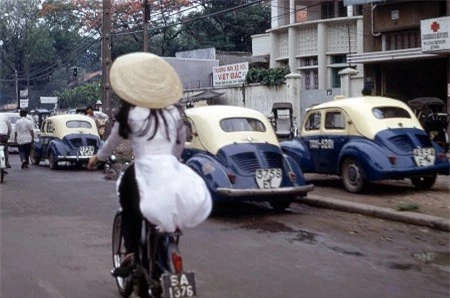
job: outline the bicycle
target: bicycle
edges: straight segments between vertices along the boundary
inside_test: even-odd
[[[5,145],[1,144],[0,145],[0,183],[2,183],[4,182],[4,178],[7,173],[8,175],[8,172],[6,170],[6,159],[4,150],[6,149]]]
[[[117,288],[122,297],[129,297],[134,290],[136,295],[142,298],[175,298],[196,297],[196,289],[195,274],[192,272],[187,272],[183,271],[182,257],[177,246],[182,232],[178,230],[172,233],[161,232],[157,230],[155,226],[145,219],[143,219],[140,248],[134,264],[132,273],[127,276],[115,276]],[[123,244],[123,237],[121,231],[121,223],[122,217],[120,209],[114,217],[112,235],[112,250],[113,264],[114,268],[118,268],[121,264],[126,253]]]

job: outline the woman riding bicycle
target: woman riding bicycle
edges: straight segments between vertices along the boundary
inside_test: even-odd
[[[98,161],[105,161],[124,138],[130,140],[135,160],[118,179],[117,186],[122,212],[122,228],[125,248],[128,254],[124,262],[128,266],[139,247],[142,215],[161,231],[170,232],[198,225],[208,217],[212,206],[210,194],[203,180],[188,167],[179,161],[185,142],[185,130],[181,108],[176,105],[183,95],[183,86],[177,74],[170,64],[158,56],[148,53],[137,52],[118,57],[111,66],[110,81],[113,90],[123,100],[110,135],[101,149],[89,161],[88,167],[92,168]]]

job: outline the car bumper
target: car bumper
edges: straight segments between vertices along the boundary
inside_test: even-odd
[[[91,156],[59,156],[57,157],[58,161],[62,161],[79,162],[88,162]]]
[[[376,175],[371,180],[398,179],[402,179],[418,176],[429,176],[438,174],[443,175],[450,175],[450,168],[449,164],[444,164],[440,165],[436,165],[431,167],[416,168],[412,169],[398,170],[384,171],[380,172]]]
[[[314,184],[307,184],[309,185],[301,186],[287,187],[268,189],[239,189],[221,188],[217,188],[216,191],[217,194],[224,197],[263,197],[268,196],[291,195],[304,195],[308,192],[314,189]]]

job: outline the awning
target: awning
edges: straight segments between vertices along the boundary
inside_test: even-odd
[[[350,54],[347,59],[349,64],[361,63],[365,64],[381,62],[396,61],[413,60],[431,58],[439,57],[439,54],[423,53],[421,48],[414,48],[412,49],[394,50],[388,51],[368,52],[357,54]]]

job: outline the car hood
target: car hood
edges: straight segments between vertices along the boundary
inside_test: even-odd
[[[400,129],[390,129],[381,131],[375,136],[374,140],[382,144],[389,149],[394,152],[401,155],[412,154],[412,151],[417,148],[429,148],[433,146],[429,137],[423,130],[414,128],[402,128]]]
[[[264,169],[275,168],[284,168],[283,163],[283,158],[281,148],[272,144],[256,143],[238,143],[226,146],[220,149],[217,154],[218,158],[224,162],[230,169],[241,175],[253,175],[257,169],[266,168]]]

